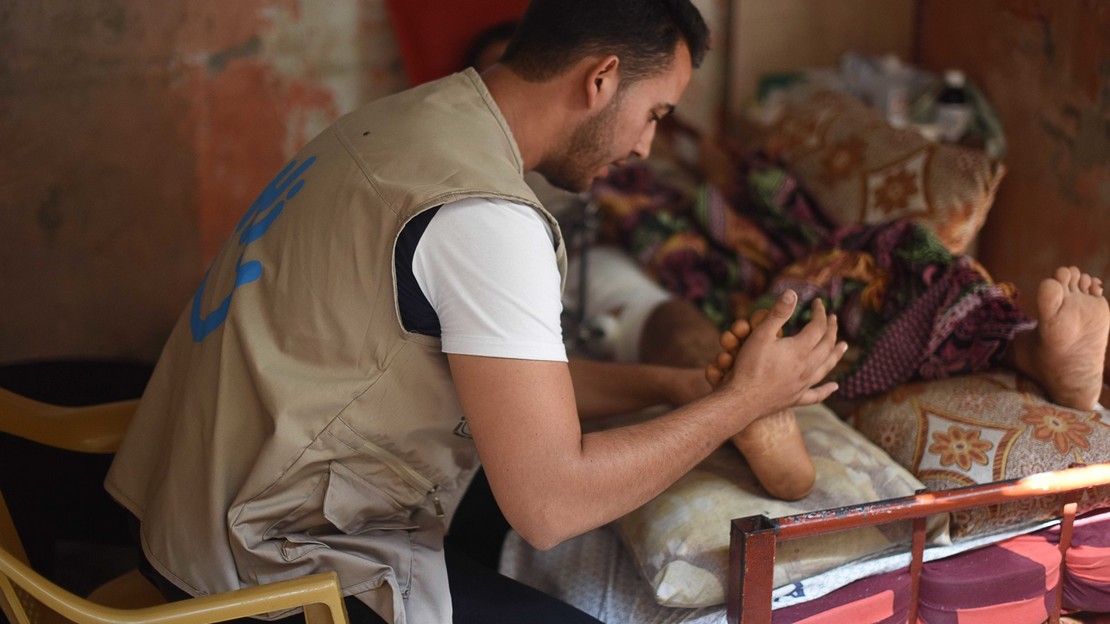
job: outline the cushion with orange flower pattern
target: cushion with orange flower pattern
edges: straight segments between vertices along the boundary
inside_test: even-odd
[[[979,374],[911,384],[862,405],[853,418],[856,428],[934,491],[1022,477],[1041,472],[1065,469],[1074,464],[1090,464],[1110,461],[1110,410],[1083,412],[1052,404],[1039,387],[1012,371],[1001,369]],[[1058,514],[1061,502],[1058,496],[953,513],[951,528],[953,536],[1042,521]],[[1110,505],[1110,485],[1086,491],[1079,503],[1079,512]]]
[[[982,151],[930,141],[911,128],[897,129],[888,124],[879,112],[847,94],[816,89],[803,83],[784,91],[781,112],[754,137],[757,145],[781,160],[819,204],[823,212],[838,225],[871,224],[903,218],[921,223],[935,232],[948,249],[957,254],[965,253],[984,223],[1005,170],[1001,163],[993,162]]]

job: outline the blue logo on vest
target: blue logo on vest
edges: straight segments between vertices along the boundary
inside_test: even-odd
[[[313,155],[298,167],[296,159],[292,161],[266,186],[236,227],[235,232],[239,234],[238,243],[241,249],[236,264],[236,279],[231,291],[214,311],[206,316],[202,316],[201,302],[208,277],[207,272],[193,298],[191,312],[191,329],[194,341],[200,342],[226,320],[234,291],[239,287],[257,280],[261,277],[263,269],[261,262],[254,260],[243,263],[243,255],[247,246],[262,237],[281,213],[287,201],[293,199],[304,186],[305,180],[301,177],[317,158]]]

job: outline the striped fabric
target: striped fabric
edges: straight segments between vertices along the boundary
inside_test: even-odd
[[[1110,509],[1076,520],[1070,547],[1066,555],[1064,576],[1063,605],[1066,609],[1110,614]],[[1048,532],[1049,539],[1055,543],[1059,541],[1059,530],[1055,528]]]
[[[877,575],[856,581],[817,600],[775,610],[772,614],[772,624],[834,624],[847,622],[889,624],[906,623],[909,614],[910,598],[910,576],[907,569]]]

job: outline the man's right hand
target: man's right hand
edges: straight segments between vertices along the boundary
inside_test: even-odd
[[[792,407],[819,403],[836,391],[838,384],[824,381],[848,348],[845,342],[837,342],[837,320],[835,314],[827,314],[821,299],[814,299],[811,320],[795,337],[780,337],[782,328],[791,317],[797,304],[797,294],[788,289],[773,305],[765,321],[754,327],[732,359],[726,352],[718,361],[718,370],[725,371],[719,391],[738,394],[749,406],[756,407],[761,414],[772,414]],[[747,333],[750,326],[745,320],[738,329]]]

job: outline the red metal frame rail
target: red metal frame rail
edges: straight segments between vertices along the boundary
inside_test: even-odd
[[[759,515],[733,519],[731,531],[727,608],[729,624],[766,624],[771,622],[771,604],[776,543],[821,534],[906,520],[913,522],[911,573],[911,602],[909,622],[916,621],[918,591],[925,543],[925,519],[931,515],[1046,496],[1063,495],[1060,549],[1064,557],[1070,542],[1077,501],[1084,489],[1110,483],[1110,462],[1041,473],[1022,478],[941,491],[925,491],[917,495],[817,511],[774,519]],[[1057,585],[1054,611],[1049,621],[1054,624],[1060,620],[1062,579]]]

